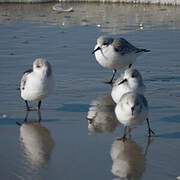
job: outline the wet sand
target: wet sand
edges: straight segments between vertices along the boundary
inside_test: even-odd
[[[1,156],[0,171],[0,179],[23,179],[30,180],[35,179],[39,180],[52,179],[108,179],[120,179],[124,177],[149,180],[156,179],[170,180],[180,175],[180,171],[178,161],[179,157],[180,133],[179,126],[180,88],[179,39],[180,35],[178,9],[166,6],[143,6],[146,10],[143,15],[144,31],[137,30],[141,21],[129,20],[137,15],[133,8],[139,7],[130,5],[117,5],[123,9],[126,8],[123,12],[129,11],[124,18],[111,18],[121,12],[115,5],[107,4],[101,5],[75,4],[66,4],[67,7],[72,6],[76,11],[70,14],[57,14],[50,11],[53,4],[31,5],[1,5],[0,17],[1,21],[0,28],[1,47],[0,52],[0,116],[0,129],[1,135],[0,142],[1,146],[0,151]],[[113,112],[113,104],[109,98],[111,87],[103,83],[111,76],[111,72],[99,66],[91,53],[97,38],[100,34],[112,34],[117,37],[121,35],[138,47],[150,49],[152,52],[139,57],[137,62],[134,66],[142,73],[147,89],[146,94],[150,107],[149,117],[152,128],[157,134],[147,149],[146,122],[132,131],[132,139],[125,144],[115,139],[123,133],[123,126],[116,123]],[[42,122],[40,128],[37,124],[18,127],[16,121],[22,123],[25,116],[25,106],[17,89],[23,72],[32,66],[32,62],[38,57],[46,57],[52,65],[56,81],[56,89],[54,94],[43,101],[42,106]],[[87,114],[93,110],[99,114],[96,119],[96,128],[88,127]],[[99,8],[98,13],[104,13],[103,24],[99,29],[99,14],[94,14],[95,8]],[[30,112],[29,121],[37,121],[37,112]],[[162,9],[157,17],[149,15],[150,10],[153,15],[158,9]],[[167,13],[167,19],[159,20],[163,13]],[[90,17],[86,12],[85,8],[92,12]],[[82,8],[81,14],[77,12],[78,6]],[[34,11],[38,7],[44,11]],[[110,119],[109,128],[106,120]],[[102,123],[97,122],[102,118]],[[126,164],[122,167],[122,161]],[[110,17],[110,12],[114,13]],[[118,76],[123,70],[118,72]]]

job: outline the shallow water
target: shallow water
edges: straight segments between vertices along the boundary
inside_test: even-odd
[[[118,7],[129,9],[123,24],[120,19],[115,18],[114,23],[110,24],[105,33],[104,26],[98,27],[99,21],[99,14],[91,13],[90,19],[85,10],[77,13],[78,5],[66,4],[66,6],[73,6],[77,10],[72,14],[57,14],[50,11],[53,4],[46,4],[42,5],[4,5],[0,7],[1,11],[0,37],[1,41],[0,56],[0,100],[0,129],[1,135],[0,142],[1,146],[0,151],[1,156],[0,169],[0,179],[29,179],[33,180],[58,179],[121,179],[126,176],[130,179],[162,179],[166,180],[173,179],[179,175],[180,170],[178,162],[179,158],[180,132],[179,128],[180,86],[179,41],[180,33],[178,25],[179,19],[178,13],[180,9],[170,9],[173,7],[145,6],[144,31],[137,30],[140,21],[129,20],[137,14],[133,9],[139,6],[124,5]],[[151,49],[151,53],[140,56],[134,66],[142,73],[147,89],[146,94],[150,107],[149,117],[152,128],[157,135],[147,148],[146,122],[132,131],[132,139],[125,144],[115,138],[123,134],[123,127],[117,123],[112,110],[114,106],[109,98],[111,87],[102,82],[110,78],[112,72],[99,66],[91,52],[99,34],[109,34],[121,35],[137,46]],[[25,115],[24,104],[17,89],[22,73],[32,66],[33,60],[38,57],[46,57],[52,65],[56,80],[56,92],[42,102],[42,119],[41,126],[31,125],[18,127],[15,122],[23,123]],[[79,8],[86,8],[93,13],[95,8],[99,8],[100,14],[104,14],[103,22],[114,20],[111,16],[107,16],[109,8],[116,16],[120,10],[114,5],[98,5],[79,4]],[[163,21],[159,21],[159,15],[155,19],[147,13],[151,10],[164,9],[160,12],[174,12]],[[29,121],[37,121],[37,112],[30,112]],[[95,117],[92,127],[88,126],[87,116]],[[61,25],[65,18],[68,25]],[[43,9],[42,13],[34,8]],[[82,20],[89,25],[81,24]],[[24,13],[27,7],[26,15]],[[117,76],[121,74],[120,70]]]

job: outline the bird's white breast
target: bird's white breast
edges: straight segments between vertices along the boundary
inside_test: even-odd
[[[115,103],[118,103],[122,96],[123,95],[126,93],[131,92],[135,92],[141,94],[143,94],[145,90],[145,86],[139,86],[138,83],[132,83],[131,81],[131,85],[127,84],[127,83],[125,84],[117,85],[112,88],[111,94],[112,98]]]
[[[124,85],[122,84],[120,85],[114,86],[112,89],[111,95],[114,102],[117,103],[118,103],[123,94],[124,94],[131,91],[131,89],[128,85]]]
[[[48,77],[44,75],[39,74],[35,72],[31,73],[27,76],[25,87],[24,90],[21,90],[21,97],[25,100],[34,101],[38,101],[44,98],[50,94],[52,93],[54,86],[54,80],[52,75]]]
[[[115,113],[119,122],[125,125],[126,126],[135,126],[143,122],[147,117],[148,113],[148,109],[144,107],[142,108],[141,112],[138,113],[134,112],[133,116],[132,113],[131,108],[128,108],[122,105],[122,102],[120,102],[116,105],[115,109]]]

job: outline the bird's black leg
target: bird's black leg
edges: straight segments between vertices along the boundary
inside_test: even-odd
[[[129,64],[129,68],[131,68],[132,64]]]
[[[40,106],[41,108],[41,99],[38,103],[37,114],[38,112],[38,118],[39,124],[42,118],[41,117]]]
[[[37,112],[38,112],[38,118],[39,124],[42,118],[41,117],[41,113],[39,108]]]
[[[127,126],[125,126],[124,129],[124,133],[123,137],[118,137],[117,140],[121,140],[125,141],[126,140],[127,130]]]
[[[132,128],[129,127],[128,130],[129,138],[133,137],[131,136],[131,132]]]
[[[27,122],[27,119],[30,111],[26,111],[26,113],[25,117],[24,122]]]
[[[41,102],[40,100],[38,103],[38,110],[40,110]]]
[[[27,100],[25,100],[26,108],[27,111],[30,111],[30,108],[28,104]]]
[[[147,117],[146,121],[147,119],[148,131],[148,137],[151,137],[153,133],[155,136],[155,133],[153,131],[150,127],[149,119]]]
[[[115,68],[113,71],[113,73],[112,77],[110,81],[104,83],[111,84],[113,83],[113,80],[117,71]]]
[[[110,83],[112,84],[114,78],[117,71],[115,68],[113,71],[112,79],[111,77]]]
[[[127,130],[127,126],[125,126],[124,129],[124,134],[122,138],[123,141],[127,140],[126,139]]]

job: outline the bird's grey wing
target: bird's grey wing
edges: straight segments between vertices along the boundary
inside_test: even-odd
[[[146,88],[145,84],[144,84],[142,81],[140,85],[143,90],[147,89]]]
[[[118,38],[114,39],[114,40],[112,44],[114,48],[115,51],[121,53],[119,54],[123,55],[127,54],[133,51],[139,51],[139,48],[137,48],[131,44],[126,40],[123,38]]]
[[[32,69],[28,69],[30,70],[25,71],[21,80],[20,87],[21,90],[24,90],[27,78],[28,75],[32,72],[34,71]]]
[[[28,73],[28,74],[34,71],[32,70],[34,69],[30,69],[26,71],[22,74]]]
[[[146,108],[148,108],[148,103],[146,99],[143,95],[141,95],[143,103]]]

